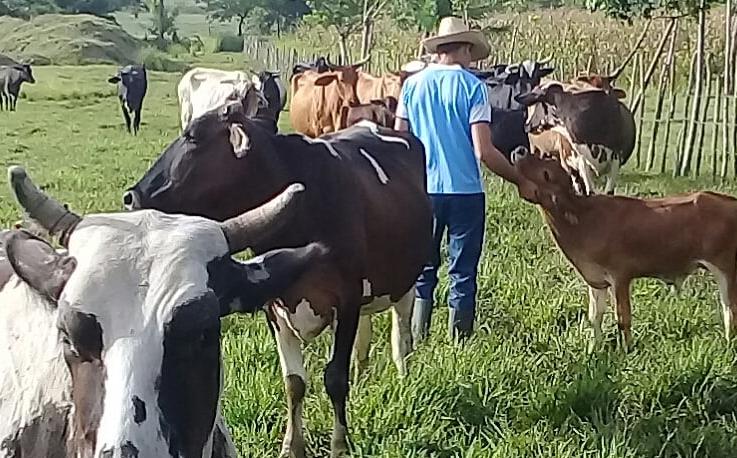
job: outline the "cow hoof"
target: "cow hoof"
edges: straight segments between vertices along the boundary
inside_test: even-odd
[[[304,449],[299,450],[295,449],[284,449],[279,456],[279,458],[306,458],[306,453]]]
[[[348,448],[347,443],[345,439],[333,439],[331,442],[331,451],[330,458],[345,458],[348,454]]]

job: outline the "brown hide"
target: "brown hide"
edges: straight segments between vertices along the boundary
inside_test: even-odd
[[[533,155],[527,155],[515,161],[515,165],[522,178],[519,184],[520,195],[528,201],[540,205],[546,221],[559,248],[594,291],[612,287],[616,298],[619,325],[627,344],[630,340],[630,284],[633,279],[646,277],[658,278],[670,283],[678,283],[698,267],[708,267],[715,275],[723,277],[722,297],[727,298],[728,308],[725,312],[725,324],[728,339],[737,317],[737,199],[727,195],[711,192],[699,192],[662,198],[646,199],[602,195],[580,196],[574,193],[567,175],[557,161],[541,159]]]
[[[364,72],[359,72],[356,90],[359,103],[364,104],[370,103],[374,100],[382,100],[388,97],[392,97],[399,99],[402,85],[406,76],[405,72],[392,73],[384,75],[380,77],[376,77]]]
[[[356,86],[358,78],[358,73],[354,65],[344,67],[337,67],[331,71],[319,73],[313,70],[309,70],[294,76],[291,83],[292,93],[292,99],[290,107],[290,118],[292,126],[295,131],[314,138],[326,133],[338,131],[341,125],[341,113],[342,107],[359,103],[356,94]]]
[[[341,128],[349,127],[363,120],[368,120],[376,123],[384,127],[393,128],[395,119],[394,111],[396,110],[397,102],[394,97],[389,97],[383,100],[373,100],[369,103],[360,104],[348,107],[342,107],[343,114],[341,116]]]

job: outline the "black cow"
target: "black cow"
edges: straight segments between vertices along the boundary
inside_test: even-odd
[[[143,101],[147,91],[147,77],[145,65],[128,65],[118,70],[116,75],[108,79],[108,82],[118,84],[118,95],[120,102],[122,112],[126,123],[126,127],[129,133],[131,132],[131,121],[130,114],[134,114],[133,125],[133,133],[137,134],[140,128],[141,112]]]
[[[261,89],[268,105],[259,108],[255,117],[264,127],[276,133],[280,115],[286,103],[286,91],[279,77],[279,72],[266,71],[262,71],[258,74],[258,78],[262,85]]]
[[[264,306],[276,337],[288,398],[288,423],[281,456],[305,457],[305,446],[300,419],[306,379],[301,346],[303,341],[310,341],[332,324],[335,334],[332,358],[325,369],[324,382],[336,414],[331,445],[333,457],[346,449],[346,399],[349,388],[349,363],[355,339],[357,361],[361,368],[369,356],[370,315],[393,306],[392,355],[400,374],[406,373],[405,358],[411,348],[410,326],[415,280],[430,257],[432,220],[430,203],[426,193],[425,153],[421,142],[411,134],[397,132],[365,122],[313,140],[297,134],[275,135],[257,126],[245,116],[242,106],[235,102],[194,120],[183,134],[166,149],[148,172],[123,197],[127,208],[153,208],[168,212],[208,216],[220,220],[257,206],[291,182],[302,182],[306,189],[300,213],[284,229],[275,231],[252,245],[256,255],[275,246],[285,247],[298,246],[305,241],[320,241],[332,251],[331,260],[306,272],[307,280],[298,282],[280,299]]]
[[[519,95],[527,93],[539,85],[542,78],[552,73],[555,69],[547,65],[549,58],[541,61],[524,60],[521,64],[504,65],[504,64],[496,65],[488,69],[471,71],[479,78],[486,82],[488,87],[489,99],[492,109],[492,139],[495,146],[509,159],[511,152],[520,146],[529,147],[528,135],[525,130],[526,108],[514,98]]]
[[[331,65],[328,62],[327,58],[323,56],[318,56],[314,61],[310,62],[306,62],[298,63],[293,67],[292,74],[290,77],[290,82],[294,77],[295,75],[300,74],[308,70],[313,70],[319,73],[323,73],[330,70]]]
[[[15,65],[0,66],[0,111],[4,109],[15,112],[22,83],[27,82],[32,85],[35,81],[30,64],[13,64]]]

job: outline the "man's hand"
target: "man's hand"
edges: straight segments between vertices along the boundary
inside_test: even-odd
[[[476,156],[482,162],[494,173],[506,180],[516,185],[519,181],[516,170],[501,152],[493,145],[490,126],[489,124],[480,122],[471,125],[471,129],[472,139]]]
[[[409,131],[409,124],[407,120],[397,117],[395,120],[394,130],[397,131],[404,132]]]

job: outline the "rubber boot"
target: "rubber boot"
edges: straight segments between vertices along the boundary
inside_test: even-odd
[[[473,330],[475,318],[474,310],[458,310],[451,308],[449,310],[449,321],[448,325],[449,329],[449,337],[452,342],[461,342],[471,337]]]
[[[416,347],[419,343],[427,338],[429,334],[433,304],[433,300],[428,300],[416,298],[414,304],[411,325],[413,343],[413,347]]]

